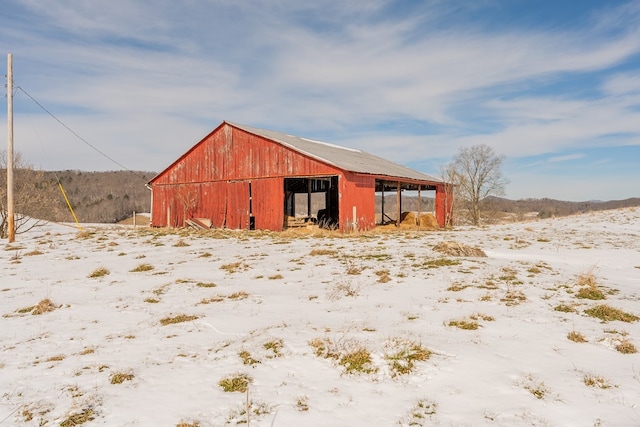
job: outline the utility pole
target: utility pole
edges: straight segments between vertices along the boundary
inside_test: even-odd
[[[8,72],[7,73],[7,97],[8,107],[7,111],[8,123],[8,138],[7,161],[7,208],[8,242],[12,244],[15,240],[15,228],[14,205],[14,166],[13,143],[13,87],[12,64],[12,54],[9,52],[7,59]]]

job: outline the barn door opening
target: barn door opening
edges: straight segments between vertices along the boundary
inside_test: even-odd
[[[330,226],[338,223],[338,206],[337,175],[327,177],[300,177],[284,179],[284,209],[285,217],[284,228],[305,226],[309,224],[318,224],[322,226]]]

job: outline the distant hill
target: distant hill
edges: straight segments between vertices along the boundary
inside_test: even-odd
[[[73,222],[74,220],[58,184],[60,182],[79,221],[85,223],[113,223],[118,222],[132,215],[133,211],[140,212],[149,212],[151,192],[144,185],[155,176],[156,172],[125,171],[91,172],[73,170],[57,171],[38,171],[21,169],[16,171],[16,183],[21,186],[28,184],[31,189],[24,197],[37,194],[38,204],[29,204],[26,212],[20,212],[33,217],[58,222]]]
[[[150,212],[151,192],[145,186],[157,173],[146,171],[124,171],[90,172],[74,170],[56,171],[43,171],[17,170],[16,181],[29,183],[30,191],[39,193],[38,203],[29,207],[29,212],[23,212],[30,216],[56,222],[72,222],[73,218],[60,191],[57,182],[60,181],[80,222],[87,223],[114,223],[119,222],[131,216],[133,212]],[[506,214],[513,220],[535,217],[540,218],[557,217],[594,211],[640,206],[640,198],[631,198],[623,200],[574,202],[557,200],[547,198],[514,200],[493,197],[487,199],[488,210],[500,215]],[[385,197],[384,212],[395,219],[396,213],[396,196],[392,195]],[[418,197],[402,196],[402,211],[416,211],[418,207]],[[433,198],[421,197],[420,210],[424,212],[434,211]],[[381,212],[381,199],[378,195],[376,199],[376,210]],[[306,206],[306,202],[299,204]]]

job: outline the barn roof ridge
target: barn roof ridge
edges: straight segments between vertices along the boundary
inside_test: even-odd
[[[229,125],[245,131],[279,143],[301,153],[347,171],[365,174],[387,176],[391,178],[401,178],[424,181],[443,182],[442,179],[429,175],[361,150],[341,146],[334,144],[284,133],[226,121]]]

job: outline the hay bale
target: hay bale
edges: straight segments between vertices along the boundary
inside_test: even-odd
[[[412,225],[417,225],[417,215],[413,212],[403,212],[402,214],[401,212],[400,222],[401,224]]]
[[[434,250],[445,254],[450,256],[481,257],[487,257],[486,253],[481,249],[477,247],[472,247],[458,242],[452,241],[443,241],[433,247]]]
[[[419,222],[419,226],[422,228],[426,228],[435,229],[439,228],[439,225],[434,215],[432,214],[421,214],[420,217]]]

